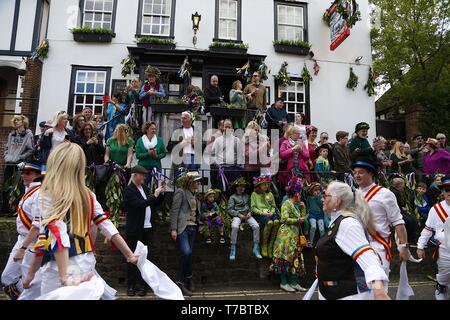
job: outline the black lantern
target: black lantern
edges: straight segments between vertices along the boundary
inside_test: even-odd
[[[201,15],[196,11],[194,15],[193,13],[191,18],[192,22],[192,26],[194,31],[193,43],[195,48],[197,42],[197,38],[196,34],[199,28],[199,24],[201,20]]]

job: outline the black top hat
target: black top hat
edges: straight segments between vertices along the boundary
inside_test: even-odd
[[[361,156],[362,157],[358,157],[355,162],[351,164],[351,168],[354,169],[358,167],[367,169],[376,175],[378,172],[378,170],[376,162],[373,158],[369,157],[365,157]]]

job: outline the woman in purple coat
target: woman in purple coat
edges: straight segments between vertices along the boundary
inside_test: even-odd
[[[424,167],[423,169],[424,173],[430,175],[438,173],[445,174],[450,174],[450,153],[446,151],[446,150],[442,148],[438,148],[438,140],[430,138],[426,142],[426,147],[429,151],[424,154]]]

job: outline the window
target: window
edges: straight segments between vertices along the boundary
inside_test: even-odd
[[[84,0],[83,15],[83,21],[82,25],[86,27],[97,28],[109,29],[114,30],[113,19],[114,21],[113,13],[115,4],[113,0]]]
[[[215,39],[237,41],[241,41],[241,0],[216,0],[216,12],[215,35]]]
[[[301,112],[306,114],[306,89],[304,84],[302,80],[293,80],[291,85],[280,87],[278,87],[278,96],[282,98],[284,102],[287,113],[295,116],[295,114]]]
[[[69,101],[69,111],[72,116],[82,111],[83,108],[90,107],[96,115],[102,114],[103,110],[103,96],[109,95],[110,72],[110,68],[75,67],[73,68],[72,74],[71,87]]]
[[[275,36],[276,40],[280,40],[307,41],[307,5],[303,3],[293,4],[288,4],[284,2],[280,2],[275,4]]]
[[[143,0],[142,15],[142,29],[140,30],[142,35],[165,36],[170,36],[173,32],[171,22],[173,18],[172,6],[176,5],[170,0]]]

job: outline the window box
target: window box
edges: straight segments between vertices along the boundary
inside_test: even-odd
[[[111,42],[113,37],[115,37],[115,33],[114,33],[109,29],[94,28],[86,27],[78,28],[71,29],[74,37],[74,41],[81,42]]]
[[[275,52],[281,53],[296,54],[302,56],[307,56],[309,53],[310,48],[305,46],[300,46],[289,44],[274,43],[273,48],[274,46]]]
[[[176,45],[176,44],[173,39],[169,38],[168,39],[149,36],[136,36],[136,38],[137,46],[143,48],[154,50],[171,50],[175,49]]]
[[[238,117],[242,117],[245,115],[246,111],[246,109],[232,108],[223,107],[219,107],[211,106],[210,108],[210,112],[212,116],[227,116]]]
[[[165,44],[147,43],[138,43],[137,46],[141,48],[144,48],[154,50],[171,50],[175,49],[176,45],[174,44]]]
[[[158,103],[150,105],[152,106],[152,111],[155,113],[181,113],[185,111],[189,110],[189,105],[185,104],[177,103]]]
[[[229,41],[225,42],[217,41],[213,41],[209,47],[210,51],[210,52],[221,53],[230,53],[243,54],[247,53],[248,47],[248,45],[240,42],[235,42]]]

